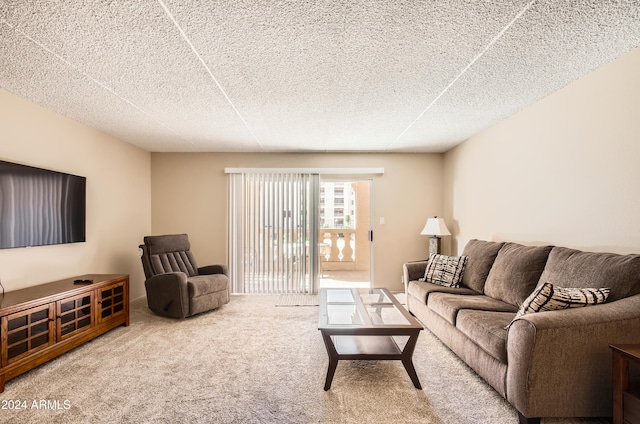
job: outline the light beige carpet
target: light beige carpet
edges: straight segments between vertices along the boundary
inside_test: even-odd
[[[325,393],[323,387],[327,363],[327,355],[317,327],[318,307],[275,308],[278,296],[233,296],[230,303],[218,310],[184,320],[176,320],[159,317],[149,311],[144,300],[133,302],[130,327],[120,327],[82,346],[7,383],[0,402],[19,401],[25,409],[0,409],[0,422],[7,423],[334,423],[457,423],[517,423],[516,412],[431,334],[424,330],[420,336],[414,357],[415,366],[424,390],[415,389],[399,361],[340,361],[331,389]],[[581,423],[604,422],[596,420],[546,420],[542,423]]]

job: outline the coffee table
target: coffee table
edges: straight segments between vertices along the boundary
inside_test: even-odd
[[[419,333],[424,328],[399,302],[388,290],[383,288],[367,289],[323,288],[320,292],[319,326],[329,358],[324,390],[330,389],[337,365],[339,360],[401,360],[416,389],[422,389],[412,361],[412,357]]]

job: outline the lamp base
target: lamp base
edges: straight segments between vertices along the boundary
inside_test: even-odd
[[[441,238],[439,237],[434,236],[429,238],[429,255],[436,254],[440,254],[441,252]]]

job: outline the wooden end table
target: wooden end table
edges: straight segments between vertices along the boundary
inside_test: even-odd
[[[640,363],[640,344],[618,344],[609,346],[612,350],[613,392],[613,424],[632,423],[640,423],[640,388],[631,388],[629,384],[629,366],[630,362]]]
[[[327,373],[324,387],[325,391],[330,389],[337,365],[339,360],[401,360],[416,389],[422,389],[412,361],[412,357],[422,325],[407,311],[389,291],[383,288],[365,289],[325,288],[320,293],[319,326],[329,358]],[[398,341],[398,336],[409,336],[404,346]]]

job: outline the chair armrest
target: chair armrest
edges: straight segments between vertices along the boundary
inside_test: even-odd
[[[207,265],[209,266],[199,267],[198,270],[198,275],[202,275],[221,274],[228,275],[228,272],[227,265]]]
[[[189,301],[187,281],[187,275],[182,272],[171,272],[169,273],[159,274],[149,278],[145,282],[148,306],[154,312],[161,315],[177,318],[183,318],[189,315]]]
[[[507,339],[507,375],[506,388],[508,401],[526,417],[555,416],[571,416],[572,411],[590,411],[593,416],[609,416],[612,409],[611,353],[609,345],[616,343],[637,343],[640,338],[640,294],[600,305],[528,314],[517,320],[510,326]]]

